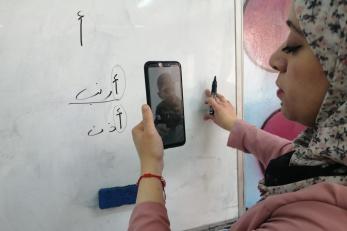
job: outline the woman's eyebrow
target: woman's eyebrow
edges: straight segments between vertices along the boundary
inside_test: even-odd
[[[294,29],[299,35],[304,36],[304,34],[299,28],[294,25],[292,21],[288,20],[287,19],[286,23],[288,27]]]

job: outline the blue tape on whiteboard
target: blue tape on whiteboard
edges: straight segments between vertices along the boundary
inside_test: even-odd
[[[118,187],[106,188],[100,189],[98,193],[99,201],[99,208],[101,209],[105,209],[109,208],[123,206],[121,205],[133,204],[136,202],[137,190],[137,185],[127,185],[129,186]]]

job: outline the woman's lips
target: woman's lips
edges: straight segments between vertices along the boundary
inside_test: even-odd
[[[282,89],[278,89],[277,92],[277,97],[280,99],[282,99],[284,94],[284,91]]]

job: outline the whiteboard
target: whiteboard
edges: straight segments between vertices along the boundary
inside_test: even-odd
[[[151,0],[51,0],[13,1],[0,0],[0,95],[1,99],[0,122],[0,222],[2,231],[74,230],[126,230],[133,205],[103,210],[98,209],[97,193],[100,188],[122,186],[135,183],[139,175],[139,162],[131,136],[131,130],[141,119],[140,107],[146,100],[143,64],[150,60],[167,60],[180,62],[182,67],[186,133],[187,140],[184,146],[166,150],[164,174],[167,181],[167,205],[172,230],[183,230],[237,217],[238,212],[236,151],[226,147],[228,133],[201,118],[208,108],[204,105],[203,89],[211,87],[212,77],[216,75],[219,83],[218,90],[235,103],[235,41],[234,2],[229,0],[179,0],[175,1]],[[115,82],[117,76],[117,93]]]

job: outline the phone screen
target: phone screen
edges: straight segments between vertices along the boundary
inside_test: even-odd
[[[185,129],[184,116],[183,97],[182,82],[181,67],[178,62],[158,61],[152,61],[145,64],[145,74],[146,88],[147,102],[151,108],[153,113],[154,123],[157,130],[163,141],[164,148],[176,147],[185,144]]]

